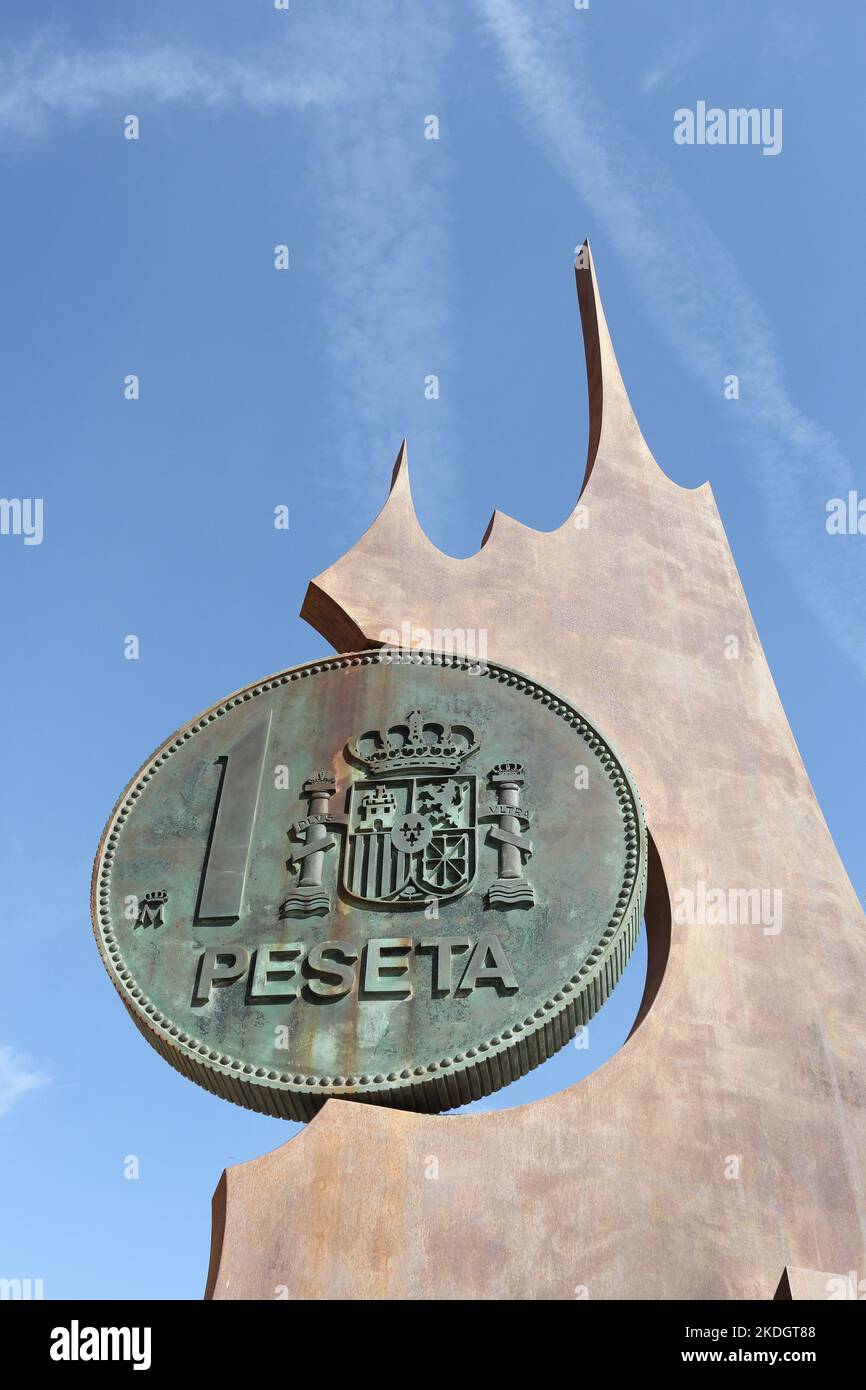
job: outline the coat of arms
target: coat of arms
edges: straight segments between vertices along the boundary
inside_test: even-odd
[[[515,762],[497,764],[488,775],[498,800],[479,814],[478,776],[463,767],[480,748],[480,739],[472,725],[425,717],[417,707],[383,734],[377,731],[360,734],[347,748],[352,761],[367,772],[349,785],[346,815],[330,813],[328,806],[337,789],[333,773],[319,771],[304,783],[304,793],[309,799],[309,815],[293,825],[290,834],[304,842],[294,850],[289,864],[299,875],[282,909],[284,916],[328,912],[331,898],[321,878],[325,852],[337,845],[336,830],[345,830],[340,884],[347,898],[376,907],[417,908],[458,897],[472,887],[477,873],[479,820],[495,821],[486,834],[488,843],[499,851],[499,874],[487,890],[486,903],[491,908],[532,907],[535,892],[523,875],[523,863],[533,850],[525,831],[530,820],[519,804],[524,768]]]
[[[477,796],[475,776],[462,770],[462,766],[480,746],[475,731],[468,725],[448,727],[413,710],[404,723],[393,726],[384,739],[378,734],[364,734],[349,748],[353,758],[367,767],[370,775],[354,783],[350,789],[342,882],[346,893],[366,903],[422,905],[432,898],[442,900],[458,896],[470,887],[476,875]]]

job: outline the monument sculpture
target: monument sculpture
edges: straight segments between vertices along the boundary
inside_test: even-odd
[[[680,488],[659,469],[639,429],[615,360],[588,246],[575,265],[589,385],[589,449],[577,511],[548,534],[496,512],[474,557],[452,560],[423,534],[412,505],[404,444],[383,511],[353,549],[310,583],[302,614],[341,654],[258,681],[187,724],[144,763],[110,817],[94,869],[94,927],[105,964],[138,1028],[171,1064],[219,1096],[310,1124],[275,1152],[226,1172],[215,1194],[209,1298],[764,1298],[820,1287],[824,1273],[866,1268],[862,1200],[866,1127],[862,1102],[864,918],[808,781],[758,639],[710,487]],[[575,1087],[516,1110],[455,1116],[437,1113],[501,1087],[561,1047],[615,988],[644,916],[648,943],[647,986],[632,1036],[614,1058]],[[484,632],[490,661],[410,643],[390,649],[383,634],[407,630]],[[734,914],[680,911],[702,891],[737,905]],[[769,925],[759,909],[768,890],[782,909]]]

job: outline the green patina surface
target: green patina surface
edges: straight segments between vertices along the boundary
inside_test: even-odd
[[[94,924],[103,958],[128,1008],[149,1041],[191,1079],[236,1102],[286,1117],[308,1117],[330,1094],[436,1111],[495,1089],[551,1055],[600,1006],[618,980],[640,925],[645,880],[646,835],[636,791],[610,747],[576,710],[528,678],[489,663],[480,671],[449,657],[387,660],[374,653],[299,667],[242,691],[180,731],[149,760],[122,797],[105,831],[94,873]]]

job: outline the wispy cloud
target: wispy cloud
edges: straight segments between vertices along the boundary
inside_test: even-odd
[[[311,125],[311,152],[321,227],[319,266],[328,349],[334,365],[334,415],[339,430],[340,486],[358,508],[379,507],[402,433],[411,437],[415,499],[433,527],[449,515],[449,495],[454,489],[453,269],[456,258],[451,248],[449,128],[444,94],[450,41],[449,10],[377,0],[352,11],[349,30],[341,37],[364,80],[347,100],[334,102]],[[440,140],[425,139],[425,117],[441,118]],[[424,378],[439,377],[440,399],[425,399]],[[382,479],[383,491],[369,485],[376,474]],[[349,528],[357,535],[357,511]]]
[[[656,88],[669,82],[686,68],[703,46],[704,42],[695,26],[688,30],[682,30],[678,24],[675,33],[668,32],[665,36],[661,54],[645,72],[640,81],[639,86],[642,93],[647,94]]]
[[[0,1045],[0,1117],[9,1113],[20,1098],[31,1090],[48,1084],[50,1078],[38,1069],[30,1058],[7,1045]]]
[[[305,55],[295,57],[281,45],[233,58],[203,49],[194,51],[168,44],[85,50],[67,45],[57,33],[49,30],[0,61],[0,133],[29,136],[45,133],[57,117],[84,117],[115,101],[132,110],[136,101],[153,105],[186,104],[208,109],[241,105],[262,112],[324,103],[337,97],[344,88],[340,78],[322,67],[318,72],[309,68]]]
[[[127,48],[75,49],[53,30],[0,62],[0,142],[55,133],[64,118],[85,118],[109,108],[137,114],[156,105],[218,111],[244,108],[261,113],[315,107],[315,119],[305,123],[303,144],[319,235],[303,257],[319,278],[323,348],[332,366],[333,391],[324,432],[331,445],[327,478],[355,537],[361,510],[381,503],[401,435],[411,435],[416,493],[432,525],[447,517],[453,474],[454,412],[448,397],[454,381],[452,349],[453,257],[450,251],[447,127],[442,141],[424,139],[425,116],[444,114],[437,101],[449,72],[450,6],[436,10],[403,0],[367,0],[363,6],[329,3],[323,14],[297,12],[286,40],[233,56],[135,39]],[[432,374],[440,378],[440,399],[425,400],[423,381]]]
[[[729,251],[662,162],[626,131],[592,85],[591,68],[580,48],[589,42],[569,12],[531,11],[509,0],[478,0],[479,8],[504,60],[506,78],[552,161],[595,214],[608,242],[620,255],[653,320],[685,370],[696,376],[719,399],[724,375],[736,372],[742,381],[736,414],[751,461],[751,477],[766,505],[765,524],[773,548],[795,586],[860,673],[866,677],[866,610],[861,599],[866,585],[866,548],[825,534],[826,501],[854,486],[853,469],[830,432],[801,412],[785,384],[781,351],[763,310],[747,286]]]

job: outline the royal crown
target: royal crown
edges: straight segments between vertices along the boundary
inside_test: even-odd
[[[524,778],[524,769],[521,763],[510,761],[505,761],[497,764],[492,768],[489,774],[490,781],[495,784],[500,783],[511,783],[518,786],[523,784]]]
[[[335,773],[328,770],[317,770],[303,783],[303,791],[305,795],[320,793],[334,794],[336,787]]]
[[[377,775],[423,769],[454,772],[480,747],[480,740],[471,725],[458,723],[452,725],[424,717],[419,709],[413,709],[404,720],[389,727],[386,733],[371,731],[360,735],[349,747],[350,754]]]

